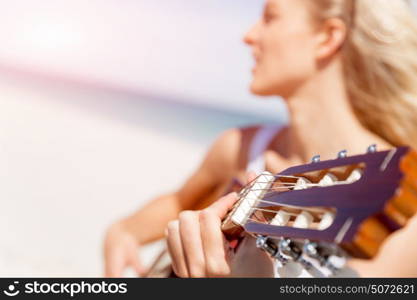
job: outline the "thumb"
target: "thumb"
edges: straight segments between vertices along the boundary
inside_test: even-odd
[[[210,206],[207,209],[211,211],[217,216],[221,218],[225,217],[226,215],[232,207],[234,203],[238,200],[238,195],[235,191],[221,198]]]

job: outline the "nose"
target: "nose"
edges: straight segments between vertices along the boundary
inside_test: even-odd
[[[257,23],[252,26],[244,36],[243,38],[243,42],[248,45],[250,45],[250,46],[255,44],[257,39],[259,26],[259,20]]]

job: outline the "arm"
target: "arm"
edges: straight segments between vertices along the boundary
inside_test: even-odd
[[[234,129],[224,133],[217,139],[208,152],[202,163],[196,171],[184,184],[177,192],[161,196],[153,200],[147,205],[123,221],[126,227],[137,239],[139,244],[144,244],[154,241],[163,237],[164,231],[169,221],[177,218],[179,213],[184,210],[192,210],[200,206],[199,202],[210,194],[218,194],[218,191],[229,178],[231,178],[235,168],[236,154],[239,131]],[[151,229],[148,224],[152,224]]]
[[[207,154],[202,163],[197,170],[185,183],[177,192],[161,196],[153,200],[143,208],[132,215],[112,225],[107,232],[104,247],[105,253],[106,276],[121,276],[123,269],[127,266],[133,266],[139,274],[142,270],[138,261],[136,251],[139,246],[163,237],[164,231],[169,221],[177,218],[179,213],[183,210],[190,210],[199,208],[201,200],[205,198],[207,194],[213,194],[217,198],[223,183],[227,182],[232,176],[235,171],[240,145],[240,130],[236,129],[232,129],[222,134],[215,142]]]
[[[389,236],[382,246],[377,256],[371,260],[364,260],[354,259],[349,262],[349,266],[358,272],[361,277],[417,277],[417,215],[414,215],[404,228],[396,232]]]

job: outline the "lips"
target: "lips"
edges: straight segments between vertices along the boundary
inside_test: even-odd
[[[258,66],[260,62],[260,57],[258,53],[254,52],[252,53],[255,64],[252,69],[252,73],[254,73],[258,67]]]
[[[260,59],[255,59],[255,63],[252,69],[252,72],[255,72],[259,65],[260,61]]]

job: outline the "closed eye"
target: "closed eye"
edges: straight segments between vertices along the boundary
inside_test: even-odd
[[[266,9],[263,14],[263,20],[265,24],[267,24],[271,22],[277,18],[279,16],[275,13],[270,11],[270,9]]]

